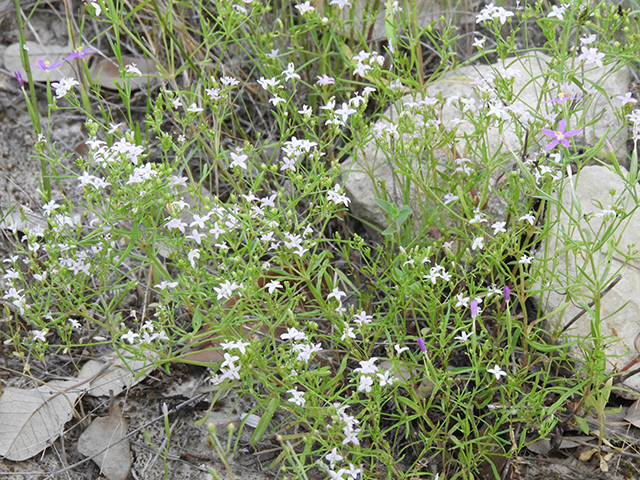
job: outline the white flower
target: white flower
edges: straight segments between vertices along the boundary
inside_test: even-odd
[[[559,7],[555,5],[552,6],[552,11],[546,16],[550,18],[555,17],[559,19],[559,20],[563,20],[566,9],[563,5]]]
[[[121,338],[122,340],[126,340],[131,344],[133,344],[134,340],[140,336],[139,334],[135,333],[133,333],[130,329],[126,334],[122,335]]]
[[[359,362],[362,367],[354,369],[354,372],[359,372],[365,375],[371,373],[375,373],[378,371],[378,367],[374,365],[378,358],[376,357],[372,357],[368,360]]]
[[[217,301],[223,300],[227,300],[233,295],[235,290],[242,288],[242,284],[236,284],[235,282],[231,283],[229,280],[225,280],[219,287],[214,287],[214,290],[217,294]]]
[[[406,347],[402,347],[398,344],[395,344],[394,347],[395,350],[397,355],[399,355],[403,352],[409,350],[410,350],[410,348],[405,346]]]
[[[291,394],[292,396],[293,397],[288,399],[288,402],[293,403],[303,408],[306,402],[306,401],[303,396],[304,396],[304,392],[297,391],[297,388],[294,388],[287,391],[287,393]],[[308,3],[310,2],[305,2]]]
[[[314,7],[310,5],[310,0],[309,2],[308,0],[301,4],[295,5],[295,8],[299,11],[301,15],[305,15],[308,12],[312,12],[316,10],[315,7]]]
[[[361,392],[367,392],[367,393],[371,392],[373,384],[373,379],[370,377],[365,375],[360,377],[360,382],[357,390]]]
[[[330,294],[327,295],[327,300],[334,298],[339,302],[341,302],[341,297],[346,297],[346,293],[342,291],[337,287],[335,287]]]
[[[493,369],[487,369],[487,372],[494,375],[496,378],[496,380],[500,380],[501,375],[507,377],[507,373],[501,369],[498,365],[495,365]]]
[[[524,255],[519,259],[518,263],[521,264],[531,264],[534,258],[533,256],[528,256]]]
[[[234,349],[238,349],[243,355],[246,353],[246,347],[250,345],[250,343],[248,342],[236,341],[232,342],[222,342],[221,345],[224,350]]]
[[[390,371],[386,371],[384,374],[378,373],[377,373],[379,384],[382,387],[393,384],[394,379],[391,375]]]
[[[286,103],[286,101],[284,98],[280,97],[277,95],[276,95],[270,99],[269,98],[269,102],[274,106],[276,106],[280,103]]]
[[[347,121],[349,116],[357,112],[355,109],[349,107],[347,103],[343,103],[341,108],[335,110],[335,114],[342,117],[342,122],[346,122]]]
[[[231,164],[230,162],[230,167],[234,167],[236,166],[242,168],[240,169],[246,170],[247,168],[246,159],[247,161],[248,157],[246,154],[242,154],[238,155],[238,154],[234,152],[230,152],[230,156],[232,160]]]
[[[445,194],[442,200],[445,205],[454,201],[458,200],[459,198],[458,196],[452,193],[448,193],[446,194]]]
[[[273,294],[273,292],[277,289],[282,288],[281,282],[277,280],[273,280],[263,286],[267,289],[269,294]]]
[[[510,11],[506,10],[502,7],[497,7],[497,10],[491,15],[495,19],[499,19],[500,23],[504,25],[508,17],[510,17],[514,15],[514,13]]]
[[[195,103],[192,103],[187,109],[188,112],[195,113],[199,113],[203,111],[204,111],[204,109],[200,107]]]
[[[332,5],[336,5],[338,6],[340,10],[342,10],[346,7],[351,7],[352,5],[350,1],[348,0],[331,0],[329,4]]]
[[[130,73],[129,74],[141,76],[142,75],[141,71],[137,68],[135,63],[132,63],[127,65],[126,64],[125,69],[126,73]]]
[[[290,327],[287,332],[288,333],[284,333],[279,337],[283,340],[291,339],[295,341],[306,340],[307,340],[307,338],[306,334],[297,330],[296,328]]]
[[[481,39],[474,37],[474,41],[471,45],[477,48],[483,48],[486,40],[486,37],[482,37]]]
[[[47,331],[34,330],[30,333],[32,333],[33,337],[34,340],[38,340],[42,342],[46,342],[46,335]]]
[[[80,85],[75,79],[71,78],[61,78],[59,82],[50,83],[52,87],[55,88],[56,94],[56,98],[61,98],[65,96],[71,89],[75,85]]]
[[[173,288],[177,287],[179,283],[177,281],[175,282],[169,282],[165,280],[164,280],[159,284],[154,285],[154,288],[156,288],[159,290],[163,290],[169,288]]]
[[[325,459],[330,462],[331,467],[333,468],[334,464],[344,459],[345,458],[337,453],[337,448],[334,447],[331,452],[325,456]]]
[[[471,247],[474,252],[477,249],[483,250],[484,246],[484,238],[482,237],[478,237],[474,239],[474,240]]]
[[[285,80],[298,79],[300,79],[300,76],[296,73],[295,72],[295,67],[294,63],[288,63],[287,69],[281,73],[285,76]]]
[[[470,299],[469,297],[464,297],[463,293],[460,293],[456,295],[457,304],[456,302],[455,306],[456,308],[461,307],[468,308],[469,303]]]
[[[359,313],[360,314],[355,314],[354,317],[354,321],[358,326],[362,327],[363,324],[370,324],[373,318],[371,315],[367,315],[365,311],[364,310]]]
[[[599,52],[597,48],[589,48],[584,45],[581,49],[583,53],[578,56],[578,61],[584,60],[586,65],[593,64],[602,69],[603,65],[602,59],[606,56],[604,53]]]
[[[591,34],[590,36],[581,38],[579,39],[582,46],[583,45],[589,45],[595,41],[597,37],[596,36],[595,34]]]
[[[473,332],[468,333],[464,331],[462,331],[460,335],[454,337],[454,340],[459,340],[464,343],[465,342],[473,335]]]
[[[339,193],[340,185],[336,183],[333,190],[328,190],[327,195],[328,200],[333,202],[338,205],[342,202],[347,208],[350,202],[352,200],[346,196]]]
[[[506,231],[506,229],[504,228],[506,224],[506,222],[496,222],[491,225],[491,226],[494,230],[493,234],[496,235],[500,232],[505,233]]]
[[[525,221],[527,221],[533,226],[536,220],[536,219],[532,212],[529,212],[529,213],[521,217],[520,217],[519,221],[527,220]]]
[[[335,84],[335,79],[325,74],[324,74],[317,76],[318,80],[317,80],[316,84],[320,86]],[[335,1],[337,0],[331,0],[333,1],[331,2]]]

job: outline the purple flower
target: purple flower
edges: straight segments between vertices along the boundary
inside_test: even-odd
[[[427,349],[423,339],[422,338],[418,338],[417,342],[420,349],[422,353],[426,353]]]
[[[562,92],[560,92],[557,98],[549,100],[543,101],[540,103],[548,103],[553,102],[557,103],[561,105],[565,103],[570,100],[581,100],[584,98],[582,97],[570,96],[566,96],[566,94]]]
[[[550,150],[556,147],[560,143],[565,147],[569,147],[570,143],[566,138],[575,136],[581,133],[583,130],[576,130],[566,131],[566,119],[562,119],[557,126],[558,130],[542,129],[542,133],[554,139],[546,146],[546,150]]]
[[[61,61],[59,60],[51,64],[49,62],[45,62],[45,61],[40,60],[35,64],[30,64],[33,66],[42,70],[47,71],[56,68],[61,65]]]
[[[510,300],[510,290],[508,286],[505,286],[504,289],[504,298],[506,302],[509,302]]]
[[[84,49],[75,51],[63,60],[68,61],[75,58],[84,58],[86,54],[93,53],[95,53],[95,49],[94,51],[91,47],[87,47]]]
[[[15,71],[14,74],[17,81],[20,87],[20,88],[24,88],[24,81],[22,75],[20,71]]]
[[[478,303],[477,299],[473,299],[470,304],[471,318],[474,319],[477,317],[478,313]]]

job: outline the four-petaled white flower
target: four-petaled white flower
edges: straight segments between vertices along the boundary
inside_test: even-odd
[[[484,246],[484,238],[482,237],[479,237],[475,238],[471,246],[472,250],[475,251],[476,249],[483,250]]]
[[[306,402],[304,398],[304,392],[301,392],[296,389],[298,388],[294,388],[287,391],[287,393],[291,394],[292,396],[293,397],[288,399],[288,402],[293,403],[303,408]]]
[[[238,154],[234,152],[230,152],[230,156],[232,160],[230,164],[230,167],[235,167],[235,166],[239,167],[244,170],[248,169],[247,168],[246,159],[247,161],[248,157],[246,154]]]
[[[269,294],[273,294],[276,289],[279,289],[283,288],[281,282],[277,280],[273,280],[268,283],[264,285],[267,289]]]
[[[295,5],[295,8],[299,11],[301,15],[305,15],[308,12],[312,12],[316,10],[315,7],[311,6],[310,1],[309,2],[308,0],[301,4]]]
[[[563,20],[566,9],[563,5],[559,7],[555,5],[552,6],[552,11],[546,16],[550,18],[555,17],[559,19],[559,20]]]
[[[487,372],[494,375],[496,378],[496,380],[500,380],[501,376],[507,376],[507,373],[501,369],[501,367],[496,364],[493,369],[487,369]]]
[[[460,335],[454,337],[454,340],[458,340],[464,343],[465,342],[473,335],[473,332],[468,333],[464,331],[462,331]]]

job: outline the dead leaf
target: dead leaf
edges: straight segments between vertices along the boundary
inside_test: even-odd
[[[112,90],[117,90],[116,84],[122,85],[122,75],[121,71],[127,64],[134,64],[141,72],[143,76],[135,76],[131,77],[131,90],[137,90],[146,87],[151,80],[147,75],[159,75],[154,63],[143,58],[123,56],[121,58],[123,65],[119,65],[116,57],[102,59],[93,64],[89,69],[93,83],[105,88]]]
[[[41,60],[52,64],[68,56],[72,53],[68,46],[52,45],[43,45],[33,42],[27,41],[26,43],[28,50],[29,63],[31,64],[32,77],[34,81],[45,82],[47,79],[47,72],[39,68],[32,66]],[[21,59],[21,51],[22,47],[20,43],[15,43],[6,48],[3,56],[5,69],[11,71],[24,71]],[[58,81],[64,77],[76,77],[71,63],[62,61],[60,66],[48,71],[50,81]],[[23,75],[25,81],[27,81],[26,75]]]
[[[116,404],[111,404],[109,410],[109,416],[95,419],[83,433],[80,437],[78,443],[78,450],[81,454],[91,457],[100,469],[101,473],[111,480],[125,480],[129,475],[132,461],[129,441],[125,438],[128,431],[128,426],[120,408]]]
[[[79,379],[88,379],[94,377],[89,383],[87,389],[88,394],[94,396],[110,396],[110,390],[115,397],[124,390],[136,384],[146,377],[152,369],[150,368],[153,364],[152,360],[143,361],[139,360],[127,360],[125,365],[120,357],[115,353],[102,357],[101,361],[95,360],[91,360],[84,364],[79,374]]]
[[[62,433],[64,424],[71,419],[75,403],[82,392],[78,387],[78,381],[52,381],[45,385],[32,389],[23,389],[11,387],[5,388],[0,399],[0,455],[11,461],[22,461],[30,458],[42,451],[54,441]]]
[[[627,411],[624,417],[626,421],[638,428],[640,428],[640,398],[635,401],[632,405],[628,407]]]
[[[597,452],[598,452],[598,449],[594,448],[592,448],[580,453],[579,458],[580,461],[585,462],[590,460],[593,455]]]

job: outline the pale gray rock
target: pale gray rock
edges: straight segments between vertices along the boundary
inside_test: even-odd
[[[484,168],[479,161],[486,154],[499,159],[500,168],[491,173],[491,182],[486,188],[493,188],[501,175],[513,169],[516,156],[521,157],[524,151],[531,158],[547,145],[549,138],[542,135],[535,139],[527,133],[531,122],[539,122],[538,129],[555,127],[542,116],[557,113],[556,122],[562,118],[562,107],[556,102],[540,103],[561,92],[561,86],[566,83],[570,95],[583,98],[578,104],[582,109],[579,118],[572,114],[567,129],[582,128],[583,132],[573,139],[577,145],[593,146],[606,135],[620,163],[627,164],[629,130],[615,115],[620,102],[614,97],[628,92],[630,80],[628,69],[616,65],[559,73],[560,68],[551,64],[552,59],[540,52],[520,57],[510,57],[493,65],[478,65],[463,67],[446,75],[439,81],[427,87],[427,97],[423,99],[416,94],[407,95],[386,110],[372,137],[355,158],[349,158],[343,165],[343,181],[347,195],[352,199],[351,210],[354,215],[380,228],[388,226],[383,214],[373,199],[385,195],[398,205],[408,204],[414,212],[414,230],[418,233],[426,220],[419,214],[436,200],[427,198],[419,184],[421,179],[443,195],[448,192],[446,182],[434,186],[433,164],[441,172],[454,172],[456,159],[468,158],[473,168]],[[479,131],[467,116],[475,109],[475,115],[486,114],[495,117],[486,131]],[[441,96],[435,111],[423,116],[416,104],[433,101]],[[419,147],[415,146],[415,137],[424,137],[429,126],[440,128],[440,135],[433,135]],[[503,209],[499,203],[489,203],[489,213],[498,217]],[[411,158],[410,168],[398,169],[398,158]],[[498,125],[499,115],[506,119],[501,130]],[[486,121],[479,118],[478,125],[485,125]],[[542,97],[543,90],[551,93]],[[603,153],[608,154],[607,148],[603,147]],[[575,84],[583,85],[581,91]]]
[[[596,321],[602,336],[606,338],[606,373],[622,369],[640,355],[633,344],[640,331],[640,260],[636,251],[640,228],[640,213],[625,178],[629,174],[623,169],[620,174],[605,166],[586,166],[573,179],[565,181],[561,200],[562,208],[559,214],[557,206],[552,207],[548,215],[549,219],[558,219],[544,247],[537,254],[536,260],[544,272],[548,272],[553,283],[542,285],[543,292],[540,298],[542,311],[548,314],[560,310],[548,320],[560,330],[582,311],[594,297],[594,291],[603,291],[619,273],[621,280],[602,298],[599,315],[591,308],[566,330],[560,341],[569,342],[578,339],[589,349],[593,344],[589,339],[592,335],[592,321]],[[640,392],[640,374],[625,380],[624,387]],[[582,349],[572,345],[571,350],[577,359],[584,359]],[[625,259],[630,250],[635,250],[635,259]],[[607,230],[615,227],[613,234],[607,239]],[[593,251],[593,256],[586,255],[586,251]],[[600,279],[597,286],[591,279]],[[639,192],[635,186],[635,196]],[[536,285],[534,291],[542,286]]]
[[[443,18],[445,23],[439,22],[433,27],[437,29],[449,24],[456,25],[475,25],[475,15],[463,7],[459,8],[454,4],[440,0],[416,0],[416,14],[418,27],[423,28]],[[385,30],[385,23],[386,1],[380,0],[377,11],[374,11],[375,0],[353,0],[354,19],[353,32],[355,37],[362,35],[366,38],[369,33],[369,29],[372,25],[371,38],[375,41],[387,38]],[[395,13],[394,18],[397,23],[401,13],[409,10],[410,2],[402,0],[392,1],[392,9]],[[350,8],[346,7],[341,10],[341,19],[345,22],[350,21]],[[352,30],[347,22],[344,28],[344,34],[350,34]]]

